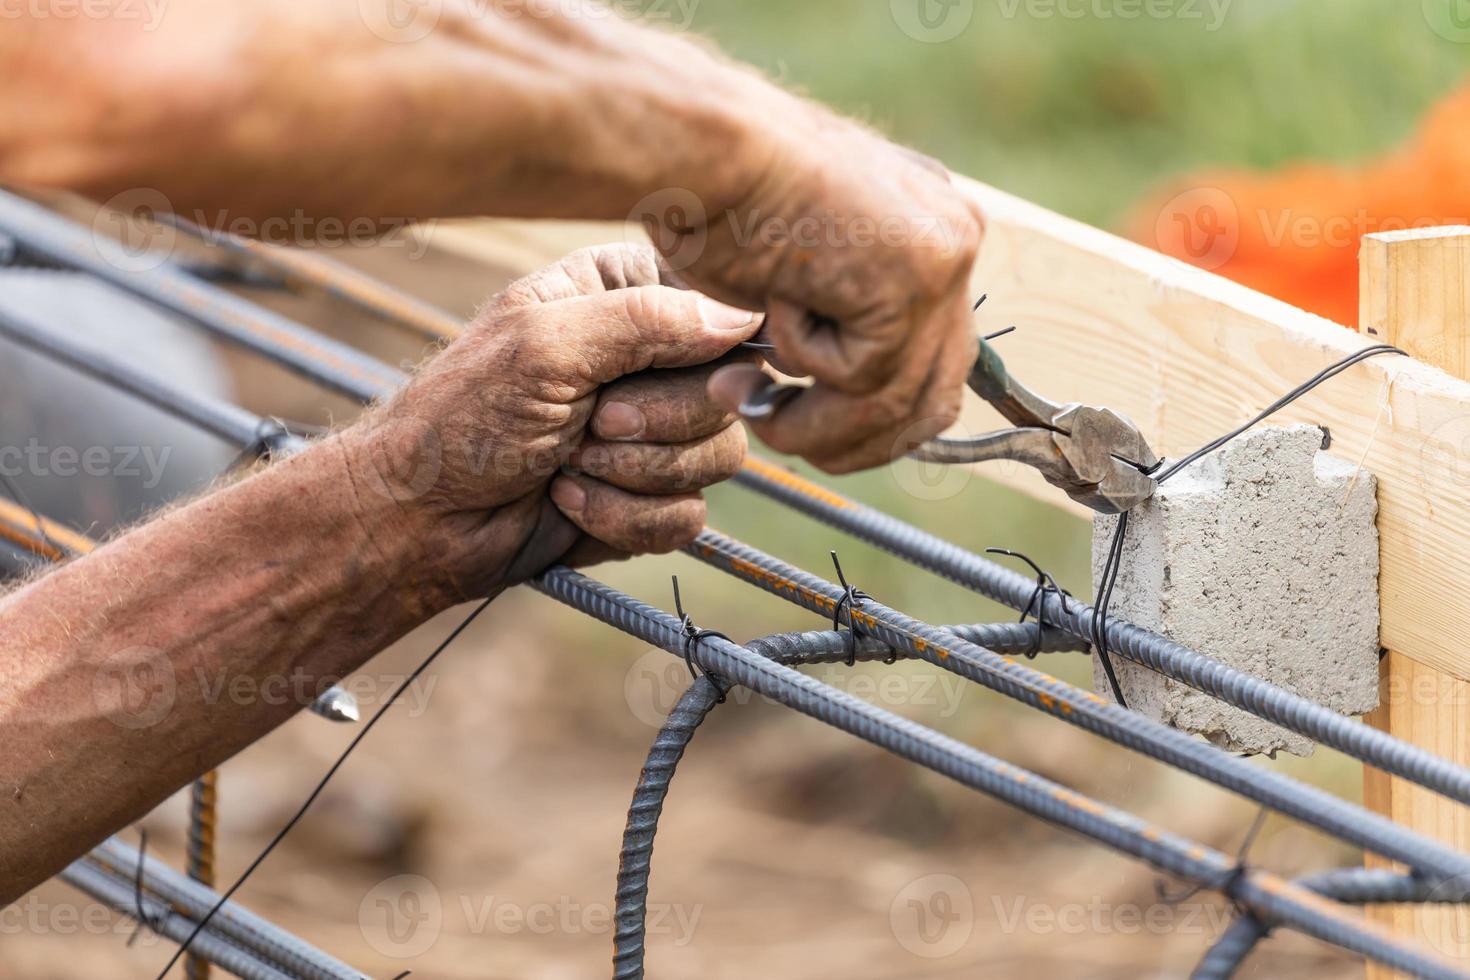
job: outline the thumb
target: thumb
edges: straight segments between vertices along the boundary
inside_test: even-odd
[[[696,292],[652,284],[557,301],[540,307],[540,312],[557,333],[556,343],[577,350],[589,381],[600,385],[646,369],[688,367],[712,362],[751,337],[760,329],[761,317],[756,313],[728,306]]]

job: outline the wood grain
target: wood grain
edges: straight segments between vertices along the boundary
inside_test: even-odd
[[[1465,353],[1470,340],[1470,228],[1459,227],[1370,235],[1364,240],[1360,260],[1360,309],[1364,331],[1403,348],[1419,359],[1463,378],[1470,366]],[[1381,664],[1381,706],[1368,719],[1371,724],[1460,765],[1470,765],[1470,682],[1417,658],[1414,650],[1393,648]],[[1365,769],[1365,803],[1396,822],[1463,850],[1470,850],[1470,809],[1380,771]],[[1371,916],[1399,933],[1427,941],[1444,954],[1462,960],[1470,958],[1470,912],[1463,908],[1395,906],[1372,909]],[[1385,980],[1399,974],[1372,964],[1368,969],[1369,980]],[[1388,863],[1370,856],[1370,867]]]

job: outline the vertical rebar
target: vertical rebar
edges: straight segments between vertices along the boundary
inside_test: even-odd
[[[190,820],[188,834],[187,872],[190,878],[211,889],[215,886],[215,864],[218,806],[218,770],[209,770],[192,783],[190,801]],[[191,951],[185,962],[185,970],[188,980],[209,980],[210,964],[202,955]]]

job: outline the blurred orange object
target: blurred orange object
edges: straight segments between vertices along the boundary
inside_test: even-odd
[[[1470,225],[1470,87],[1463,88],[1433,109],[1416,136],[1401,149],[1385,157],[1357,167],[1310,164],[1294,165],[1272,175],[1224,171],[1194,175],[1144,202],[1135,213],[1127,230],[1132,238],[1178,258],[1344,324],[1357,325],[1358,248],[1363,234],[1440,225]]]

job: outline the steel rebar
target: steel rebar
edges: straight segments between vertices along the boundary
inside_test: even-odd
[[[287,282],[315,287],[357,308],[431,339],[450,340],[460,335],[463,326],[457,318],[431,303],[389,285],[317,250],[288,247],[246,238],[215,229],[209,229],[176,215],[159,216],[161,220],[211,245],[221,246],[235,254],[255,259],[283,277]]]
[[[147,895],[143,897],[141,911],[138,906],[133,885],[127,878],[116,876],[85,860],[78,860],[62,871],[59,877],[120,914],[136,919],[140,911],[147,919],[146,927],[175,942],[182,942],[192,929],[193,923],[185,917],[174,912],[163,903]],[[291,976],[255,955],[236,946],[215,933],[205,933],[195,939],[195,949],[212,963],[245,980],[296,980]],[[361,980],[361,974],[343,975],[339,980]]]
[[[698,727],[723,695],[719,685],[702,675],[681,695],[656,736],[640,774],[624,829],[615,899],[614,980],[641,978],[644,970],[646,910],[653,847],[663,806],[678,764]],[[782,634],[747,643],[747,649],[787,666],[842,662],[849,656],[849,635],[831,631]],[[1023,655],[1034,647],[1039,628],[1034,624],[986,624],[951,628],[993,648]],[[912,655],[870,637],[858,637],[851,651],[857,661],[870,662],[889,658],[912,659]]]
[[[1232,858],[1025,770],[826,685],[714,634],[692,641],[691,651],[704,671],[715,673],[723,682],[737,684],[1058,825],[1137,858],[1166,873],[1224,893],[1234,901],[1297,930],[1417,977],[1465,977],[1469,975],[1372,924],[1359,921],[1340,907],[1267,872],[1237,866]],[[680,620],[566,568],[554,568],[533,581],[534,589],[655,646],[680,656],[689,642]]]
[[[1405,863],[1423,873],[1446,878],[1470,874],[1470,856],[1408,830],[1382,816],[1250,762],[1130,710],[887,607],[869,597],[860,608],[850,608],[851,620],[865,633],[917,655],[920,659],[983,685],[1114,742],[1174,766],[1371,851]],[[706,529],[685,551],[702,561],[812,611],[832,617],[846,590],[714,531]]]
[[[1106,626],[1109,650],[1261,718],[1459,802],[1470,804],[1470,770],[1397,738],[1125,621],[1109,616]],[[738,483],[977,593],[1021,611],[1031,603],[1036,591],[1033,580],[910,524],[845,497],[762,460],[752,459],[735,479]],[[1086,640],[1092,631],[1092,606],[1049,593],[1040,596],[1041,620]]]
[[[84,272],[189,320],[219,337],[259,353],[317,383],[354,398],[367,388],[375,395],[393,389],[402,375],[353,347],[322,336],[285,317],[184,272],[166,254],[145,262],[110,238],[10,192],[0,191],[0,231],[14,240],[22,251],[32,253],[61,266]]]
[[[1463,903],[1467,897],[1464,883],[1438,885],[1413,876],[1380,869],[1351,868],[1318,873],[1297,879],[1299,885],[1325,897],[1348,904],[1429,903]],[[1247,914],[1238,916],[1207,952],[1191,975],[1191,980],[1229,980],[1253,950],[1271,932],[1272,924],[1255,915]]]
[[[297,980],[359,980],[361,973],[232,901],[225,904],[200,935],[223,939]],[[145,856],[143,861],[145,893],[161,901],[187,921],[190,929],[218,902],[219,894],[179,873],[157,859]],[[105,841],[78,863],[89,862],[131,884],[138,862],[138,851],[115,837]],[[194,949],[198,942],[197,938],[189,948]],[[183,937],[169,935],[178,942]]]

